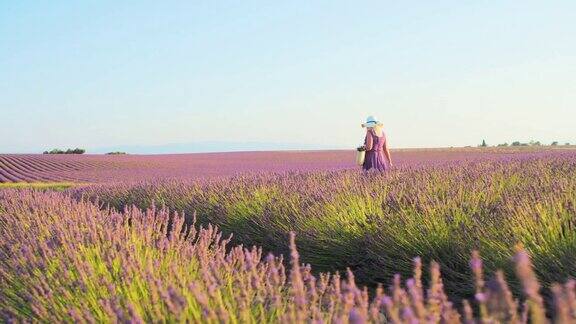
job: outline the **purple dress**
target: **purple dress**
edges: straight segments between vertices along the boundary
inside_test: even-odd
[[[381,137],[376,136],[375,132],[371,129],[367,134],[365,140],[366,153],[365,154],[365,160],[363,165],[363,169],[367,171],[367,170],[374,169],[378,171],[383,172],[389,169],[388,163],[386,158],[384,154],[386,143],[386,137],[383,132]]]

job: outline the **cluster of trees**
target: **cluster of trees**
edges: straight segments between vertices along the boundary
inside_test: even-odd
[[[57,149],[53,149],[49,151],[44,151],[43,154],[83,154],[87,151],[84,149],[77,148],[73,149],[68,149],[64,151],[65,150]]]
[[[56,148],[49,151],[44,151],[43,154],[84,154],[87,150],[79,148],[63,150],[59,149]],[[122,155],[127,154],[126,152],[118,151],[112,151],[114,152],[109,152],[105,154],[107,155]]]
[[[504,143],[496,145],[497,147],[520,146],[543,146],[543,144],[539,141],[531,141],[527,143],[523,143],[518,141],[515,141],[510,144],[506,143]],[[485,140],[483,140],[479,147],[486,147],[489,145],[487,145]],[[550,144],[550,146],[558,146],[560,142],[556,141],[555,141]],[[566,143],[563,145],[569,146],[570,144],[571,143]]]

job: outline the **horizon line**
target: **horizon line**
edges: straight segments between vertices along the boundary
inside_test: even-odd
[[[119,155],[180,155],[203,154],[241,153],[255,153],[278,152],[296,153],[301,152],[315,152],[338,151],[356,151],[356,148],[325,148],[311,149],[285,149],[239,150],[206,151],[186,152],[172,152],[150,153],[135,153],[120,151],[125,154],[116,154]],[[483,147],[481,146],[448,146],[426,147],[397,147],[389,149],[392,151],[419,150],[432,150],[455,149],[501,149],[514,148],[523,149],[546,148],[571,148],[576,146],[576,144],[560,144],[556,145],[530,145],[514,146],[510,145],[506,146],[499,146],[495,145]],[[107,154],[116,151],[112,151],[107,153],[91,153],[89,150],[81,154],[46,154],[42,152],[0,152],[0,155],[115,155],[113,154]]]

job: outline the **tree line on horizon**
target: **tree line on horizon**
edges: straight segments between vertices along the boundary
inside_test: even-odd
[[[71,149],[64,150],[56,148],[55,149],[44,151],[43,154],[84,154],[87,150],[79,148]],[[115,151],[111,152],[105,153],[105,155],[123,155],[127,154],[126,152],[118,151]]]
[[[63,150],[56,148],[49,151],[44,151],[43,154],[84,154],[86,151],[87,150],[79,148]]]
[[[507,142],[495,145],[497,147],[506,147],[511,146],[515,147],[522,146],[547,146],[539,141],[533,141],[533,140],[527,143],[523,143],[519,141],[515,141],[510,144],[507,143]],[[490,146],[485,142],[487,141],[483,140],[479,147],[486,147]],[[558,146],[560,145],[558,141],[554,141],[548,146]],[[567,142],[563,145],[568,146],[572,145],[571,144]]]

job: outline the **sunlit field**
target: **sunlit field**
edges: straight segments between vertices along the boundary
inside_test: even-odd
[[[576,311],[575,282],[571,279],[576,269],[576,151],[565,149],[467,149],[411,150],[395,152],[397,168],[385,174],[362,173],[354,165],[353,151],[275,153],[269,161],[260,153],[241,153],[158,156],[73,156],[1,155],[0,165],[0,260],[0,319],[23,321],[100,321],[313,322],[463,322],[471,320],[514,322],[571,321]]]

